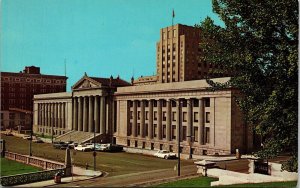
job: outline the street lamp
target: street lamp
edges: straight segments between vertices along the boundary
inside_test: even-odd
[[[96,149],[95,151],[96,143],[96,131],[95,130],[96,126],[94,125],[96,125],[95,120],[93,121],[94,127],[93,125],[94,129],[94,149],[93,153],[94,163],[94,171],[96,171]]]
[[[177,130],[178,140],[178,158],[177,171],[179,177],[180,175],[180,161],[181,163],[180,158],[180,139],[182,123],[181,117],[182,115],[181,110],[182,112],[182,102],[179,98],[178,101],[179,108],[178,112],[179,114],[177,115],[178,119],[179,124],[178,122],[178,124],[179,126]],[[176,103],[177,103],[176,99],[171,98],[170,100],[175,102]]]

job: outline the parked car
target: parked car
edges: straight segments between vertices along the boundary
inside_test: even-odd
[[[109,144],[108,147],[108,151],[113,152],[119,152],[123,151],[123,146],[118,145],[114,144]]]
[[[31,138],[31,136],[29,135],[24,135],[22,138],[26,140],[30,140]]]
[[[98,151],[108,151],[109,147],[108,144],[96,144],[95,150]]]
[[[92,151],[92,148],[89,146],[83,145],[85,144],[81,144],[79,145],[75,147],[74,146],[74,150],[86,152],[84,151]]]
[[[33,142],[38,143],[43,143],[43,140],[39,139],[41,138],[39,138],[33,139]]]
[[[69,143],[68,146],[70,149],[74,149],[74,147],[78,146],[78,143],[74,142],[73,143]]]
[[[161,150],[157,151],[154,155],[156,157],[167,159],[176,158],[176,154],[168,151],[166,150]]]
[[[8,132],[4,133],[4,135],[9,136],[14,136],[11,132]]]
[[[53,145],[54,148],[57,149],[66,149],[68,146],[69,145],[64,142],[54,142]]]
[[[91,150],[94,150],[94,144],[95,143],[85,143],[84,145],[91,148]],[[96,146],[98,143],[95,144]]]

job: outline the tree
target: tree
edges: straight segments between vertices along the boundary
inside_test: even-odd
[[[200,45],[203,50],[203,61],[223,67],[223,70],[217,70],[224,73],[229,70],[234,75],[226,85],[218,84],[208,80],[211,85],[221,87],[229,86],[239,89],[241,95],[236,97],[237,102],[243,112],[248,125],[251,125],[256,134],[262,135],[263,149],[255,154],[262,158],[271,158],[276,156],[282,152],[289,152],[292,156],[287,163],[283,165],[283,168],[290,171],[298,171],[297,157],[298,153],[297,149],[298,139],[297,141],[298,125],[297,121],[298,115],[298,2],[295,0],[269,0],[265,1],[257,0],[213,0],[213,11],[218,14],[225,25],[224,27],[215,25],[212,19],[208,17],[198,25],[202,30],[202,42]]]

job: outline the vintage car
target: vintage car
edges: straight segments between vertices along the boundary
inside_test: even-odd
[[[66,149],[68,146],[68,144],[64,142],[54,142],[53,145],[54,148],[57,149]]]
[[[78,146],[74,147],[74,150],[86,152],[84,151],[90,151],[94,150],[90,147],[92,146],[88,146],[84,144],[79,144]]]
[[[154,155],[156,157],[167,159],[176,158],[176,154],[168,151],[166,150],[161,150],[157,151]]]

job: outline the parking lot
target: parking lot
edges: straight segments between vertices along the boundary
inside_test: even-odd
[[[97,170],[108,172],[108,176],[113,176],[132,173],[149,171],[163,169],[173,169],[176,164],[177,164],[177,160],[167,160],[138,154],[134,154],[123,152],[112,153],[108,152],[97,152],[96,161],[96,166]],[[57,161],[64,162],[65,150],[54,149],[52,144],[44,143],[32,143],[32,152],[34,156],[42,157],[48,159]],[[6,140],[6,149],[9,151],[18,153],[23,154],[29,154],[29,141],[18,137],[1,135],[2,139]],[[90,169],[94,168],[93,167],[93,152],[84,152],[71,150],[71,155],[74,165],[85,167],[87,162]],[[183,166],[192,165],[193,161],[182,160],[181,165]]]

